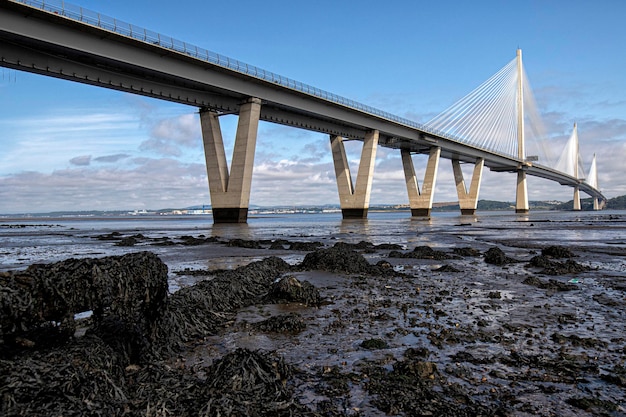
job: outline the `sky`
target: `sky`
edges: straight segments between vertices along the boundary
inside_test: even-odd
[[[626,158],[626,36],[626,2],[615,0],[553,2],[541,1],[510,2],[496,1],[374,1],[320,0],[307,2],[283,0],[221,2],[141,0],[76,0],[71,3],[198,46],[423,124],[453,104],[514,59],[518,48],[523,50],[524,66],[548,135],[547,147],[558,156],[577,122],[582,162],[588,170],[594,152],[597,156],[599,186],[607,198],[626,194],[625,164]],[[196,108],[33,74],[0,68],[0,213],[46,212],[64,210],[129,210],[179,208],[210,203],[199,119]],[[328,135],[260,122],[250,198],[251,206],[339,204]],[[399,151],[378,147],[370,204],[408,204],[408,199]],[[516,174],[485,171],[479,198],[514,202]],[[540,178],[528,177],[529,200],[571,200],[572,189]],[[434,198],[437,203],[458,200],[450,161],[441,159]],[[237,116],[226,116],[220,119],[228,157],[232,150]],[[361,143],[355,141],[345,144],[355,178]],[[418,179],[424,174],[425,157],[414,158]]]

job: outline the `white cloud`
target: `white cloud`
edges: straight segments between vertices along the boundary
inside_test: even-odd
[[[90,165],[92,157],[91,155],[82,155],[84,156],[80,156],[72,158],[69,161],[71,165],[80,166],[86,166]]]
[[[0,213],[31,212],[65,210],[120,209],[179,207],[208,202],[209,196],[204,164],[186,164],[170,159],[154,159],[144,158],[135,168],[129,169],[80,167],[53,171],[49,174],[31,171],[0,177]]]
[[[143,151],[152,151],[158,154],[166,156],[181,156],[183,153],[183,148],[190,148],[197,147],[202,143],[200,139],[200,123],[197,114],[184,114],[175,117],[152,121],[152,125],[150,128],[150,139],[142,142],[139,148]]]
[[[131,155],[120,153],[119,154],[107,155],[94,158],[93,159],[94,162],[107,163],[114,163],[120,161],[129,157]]]

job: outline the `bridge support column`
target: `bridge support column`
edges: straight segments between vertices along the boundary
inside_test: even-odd
[[[261,100],[256,98],[250,98],[247,102],[243,103],[240,108],[230,173],[229,172],[219,120],[219,116],[216,112],[208,110],[200,110],[200,116],[206,163],[214,223],[246,223],[247,219],[253,167],[261,105]]]
[[[601,208],[601,206],[598,198],[593,198],[593,210],[596,211],[600,210]]]
[[[517,177],[516,200],[516,213],[522,214],[526,214],[529,212],[528,193],[527,189],[526,172],[524,169],[519,169],[517,172]]]
[[[426,217],[430,216],[433,201],[436,178],[440,156],[441,148],[437,147],[431,147],[429,155],[421,193],[416,176],[413,162],[410,151],[405,149],[401,149],[401,154],[410,206],[412,216],[417,217]]]
[[[581,204],[579,188],[580,187],[576,186],[574,187],[573,200],[573,210],[576,211],[580,211],[581,209]]]
[[[360,162],[355,186],[353,183],[342,137],[334,135],[330,135],[330,141],[333,158],[342,213],[343,218],[366,218],[368,212],[372,181],[379,135],[378,129],[367,133],[364,139]]]
[[[459,203],[462,215],[474,215],[476,211],[477,207],[478,198],[484,164],[484,159],[479,157],[476,161],[471,181],[469,192],[468,191],[465,184],[464,177],[459,160],[452,160],[452,163]]]

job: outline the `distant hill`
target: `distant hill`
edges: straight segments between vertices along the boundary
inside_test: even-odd
[[[605,209],[620,210],[626,209],[626,195],[609,199],[606,204]],[[593,198],[586,198],[581,200],[581,209],[584,211],[589,211],[593,210]],[[553,208],[556,210],[573,210],[573,200],[569,200],[571,201],[560,203]]]
[[[593,210],[593,199],[591,198],[584,198],[586,199],[581,199],[581,210],[585,211],[589,211]],[[569,200],[571,201],[561,203],[555,206],[555,210],[569,211],[573,210],[573,200]]]
[[[10,216],[21,217],[54,217],[77,216],[93,217],[120,216],[132,214],[170,214],[181,209],[167,209],[140,211],[128,211],[124,210],[108,211],[101,210],[81,211],[61,211],[42,213],[33,213],[13,214]],[[573,210],[573,199],[567,202],[551,201],[529,201],[530,210],[556,210],[569,211]],[[511,202],[507,202],[488,200],[478,200],[477,211],[501,211],[514,210],[515,204]],[[626,195],[608,199],[605,208],[613,210],[626,210]],[[334,209],[339,210],[339,204],[325,204],[327,205],[300,207],[289,207],[299,209],[299,212],[321,212],[328,209]],[[388,205],[378,205],[369,207],[371,211],[387,211],[408,210],[408,204],[390,204]],[[460,211],[459,204],[452,202],[433,203],[432,211]],[[593,210],[593,198],[581,199],[581,209],[588,211]],[[195,205],[181,210],[209,210],[211,205]],[[250,208],[265,210],[277,209],[282,207],[271,207],[251,206]]]
[[[624,196],[619,196],[608,200],[606,205],[606,209],[608,209],[621,210],[626,209],[626,195],[622,195]]]
[[[502,211],[513,210],[515,206],[514,202],[507,202],[488,200],[479,200],[477,206],[477,211]],[[535,210],[552,210],[562,202],[556,201],[529,201],[529,208]],[[446,205],[433,206],[433,211],[452,211],[459,210],[460,208],[458,203],[451,203]]]

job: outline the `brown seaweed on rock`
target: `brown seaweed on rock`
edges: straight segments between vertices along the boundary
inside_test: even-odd
[[[108,317],[114,317],[119,321],[131,323],[150,341],[154,338],[157,322],[167,307],[168,296],[167,267],[157,256],[149,252],[139,252],[116,257],[81,259],[71,259],[51,264],[35,264],[22,271],[12,271],[0,275],[0,337],[4,343],[12,344],[16,338],[36,339],[43,332],[48,339],[56,334],[60,339],[72,336],[75,330],[74,315],[82,312],[93,311],[93,322],[98,323]]]
[[[484,261],[487,263],[501,266],[506,264],[518,262],[516,259],[508,257],[505,254],[500,248],[496,247],[491,247],[493,248],[488,249],[484,256]]]
[[[293,334],[301,332],[307,327],[301,315],[296,313],[290,313],[288,314],[280,315],[252,324],[252,327],[257,330],[266,332],[283,333],[291,333]]]
[[[52,312],[79,311],[87,304],[79,300],[89,299],[93,308],[99,309],[106,300],[107,314],[94,313],[93,324],[82,337],[68,337],[65,343],[52,346],[43,344],[37,349],[22,349],[0,360],[0,415],[63,416],[208,416],[218,415],[239,416],[317,416],[296,399],[288,382],[293,372],[283,359],[272,354],[239,349],[225,356],[206,368],[186,368],[183,361],[173,366],[161,361],[179,345],[213,333],[229,319],[238,308],[260,301],[271,283],[291,267],[281,259],[273,257],[230,271],[222,271],[213,279],[179,291],[171,296],[169,304],[160,299],[162,309],[158,315],[139,315],[139,321],[129,320],[137,317],[137,312],[152,312],[154,299],[147,297],[146,285],[126,286],[125,281],[133,282],[154,274],[167,284],[167,274],[162,274],[164,265],[153,254],[144,253],[118,257],[95,259],[72,260],[37,269],[42,275],[20,275],[31,279],[18,282],[23,283],[46,282],[50,270],[98,270],[97,276],[103,278],[102,271],[124,271],[138,262],[152,271],[141,275],[142,268],[136,270],[134,280],[122,274],[110,278],[111,290],[100,289],[101,295],[117,295],[111,299],[94,301],[89,296],[95,287],[66,287],[62,282],[59,288],[68,293],[48,294]],[[2,310],[3,323],[15,317],[22,320],[34,332],[39,329],[39,322],[24,319],[34,315],[23,304],[15,304],[11,318]],[[14,295],[25,289],[2,286],[2,294]],[[289,321],[296,328],[304,322],[296,316]],[[2,280],[12,283],[13,273],[4,273]],[[83,283],[91,275],[84,273],[77,282]],[[4,297],[3,306],[9,305],[12,299]],[[49,311],[40,306],[35,311]]]
[[[546,282],[542,280],[535,276],[530,276],[523,281],[523,284],[534,286],[541,289],[560,291],[570,291],[579,289],[576,285],[568,283],[560,282],[556,280],[551,279]]]
[[[554,258],[568,258],[577,257],[571,251],[571,250],[565,247],[553,245],[542,249],[542,255]]]
[[[435,250],[428,246],[417,246],[410,252],[391,251],[388,256],[392,258],[406,258],[423,259],[446,260],[451,258],[451,256],[442,251]]]
[[[293,375],[292,369],[283,359],[272,354],[240,349],[228,354],[201,371],[206,376],[202,378],[183,367],[173,367],[158,362],[141,366],[126,363],[116,352],[96,337],[85,336],[73,344],[43,352],[30,351],[18,361],[0,360],[0,416],[110,416],[153,417],[169,415],[182,417],[189,416],[294,416],[317,415],[310,412],[293,397],[291,385],[286,383]]]
[[[321,304],[323,300],[319,292],[312,284],[307,281],[300,281],[295,277],[291,275],[287,275],[279,278],[271,284],[267,295],[264,297],[264,301],[277,303],[286,302],[298,302],[308,306],[316,306]]]
[[[468,247],[462,247],[458,248],[454,248],[453,251],[454,254],[457,255],[464,257],[469,257],[480,256],[481,254],[482,253],[478,250],[474,248]]]
[[[110,347],[96,337],[85,336],[74,343],[44,351],[28,351],[17,360],[0,360],[0,395],[2,399],[0,407],[0,415],[63,416],[100,415],[105,416],[122,415],[130,396],[125,386],[124,369],[128,364]]]
[[[169,351],[178,345],[195,339],[199,339],[216,333],[218,328],[231,319],[237,309],[253,304],[261,299],[272,282],[283,273],[291,269],[290,265],[278,257],[270,257],[260,261],[251,263],[233,270],[221,271],[214,279],[200,282],[193,286],[183,288],[170,296],[170,305],[161,322],[158,331],[159,346],[161,350]]]
[[[439,372],[435,363],[407,357],[405,360],[392,362],[393,369],[388,372],[388,366],[381,365],[374,363],[365,363],[361,370],[370,377],[366,385],[368,392],[373,395],[372,404],[389,415],[426,416],[490,416],[503,415],[502,410],[491,409],[478,403],[464,390],[457,385],[448,382]]]
[[[305,415],[306,407],[297,404],[293,397],[293,394],[286,381],[293,375],[293,369],[280,358],[276,358],[270,354],[244,349],[238,349],[214,363],[207,371],[207,376],[204,388],[208,400],[197,415],[206,416],[289,416]]]
[[[545,255],[539,255],[532,258],[527,266],[543,268],[541,272],[542,274],[551,275],[560,275],[576,273],[587,271],[591,268],[578,263],[572,259],[568,259],[564,262],[555,261]]]
[[[321,270],[331,272],[358,274],[369,274],[386,275],[393,273],[393,269],[380,265],[372,265],[360,254],[347,245],[341,244],[337,244],[330,248],[317,250],[307,254],[302,262],[300,263],[299,268],[303,270]]]

